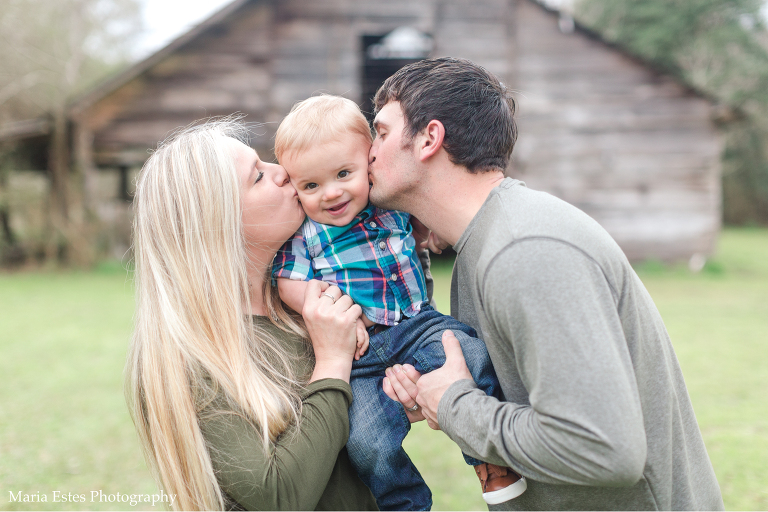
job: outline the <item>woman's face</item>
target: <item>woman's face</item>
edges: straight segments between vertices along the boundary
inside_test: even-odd
[[[253,149],[236,140],[231,139],[234,146],[236,166],[241,185],[242,217],[246,239],[256,247],[263,249],[272,249],[276,252],[288,238],[294,234],[304,220],[305,215],[299,203],[297,193],[291,185],[287,174],[282,166],[262,161]]]

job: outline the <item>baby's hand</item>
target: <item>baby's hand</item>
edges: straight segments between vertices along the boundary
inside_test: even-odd
[[[359,360],[364,354],[368,348],[369,344],[369,335],[366,327],[361,316],[357,321],[357,346],[355,354],[355,360]]]
[[[441,239],[433,232],[413,216],[410,218],[411,224],[413,228],[413,235],[419,249],[424,249],[426,248],[437,254],[441,254],[443,250],[447,248],[450,244]]]

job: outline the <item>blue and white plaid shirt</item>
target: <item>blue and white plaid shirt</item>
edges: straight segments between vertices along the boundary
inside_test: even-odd
[[[278,277],[304,281],[318,279],[335,284],[361,306],[366,316],[375,323],[391,326],[418,313],[427,295],[424,275],[416,250],[408,213],[380,209],[370,204],[349,224],[340,227],[318,223],[307,218],[292,239],[288,240],[278,252],[273,263],[273,278]]]

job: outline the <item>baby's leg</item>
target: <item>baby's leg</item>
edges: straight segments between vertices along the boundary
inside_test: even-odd
[[[379,374],[353,377],[351,383],[354,399],[349,411],[350,423],[350,434],[347,447],[350,458],[360,477],[373,493],[381,510],[429,510],[433,504],[430,490],[402,447],[402,441],[410,428],[410,424],[401,405],[385,395],[382,389],[383,367]],[[368,354],[362,359],[368,359]]]
[[[389,331],[391,335],[403,335],[406,342],[387,344],[391,347],[400,346],[399,354],[389,354],[400,363],[410,363],[421,373],[428,373],[443,366],[446,360],[441,336],[445,330],[451,330],[459,341],[468,368],[477,386],[487,394],[496,398],[500,398],[500,387],[485,344],[476,337],[476,332],[470,327],[448,316],[442,315],[431,309],[422,312],[409,322],[417,325],[409,325],[410,328],[399,333],[396,328]],[[514,498],[526,491],[527,483],[523,477],[509,468],[488,464],[463,454],[467,464],[474,466],[482,486],[484,500],[490,504],[497,504]]]
[[[500,398],[500,388],[497,377],[484,342],[478,338],[475,330],[451,317],[429,308],[399,325],[391,328],[379,336],[390,339],[382,345],[386,348],[385,357],[400,364],[411,364],[421,373],[428,373],[445,365],[445,355],[442,342],[442,335],[445,330],[452,330],[460,343],[467,366],[477,386],[489,396]]]

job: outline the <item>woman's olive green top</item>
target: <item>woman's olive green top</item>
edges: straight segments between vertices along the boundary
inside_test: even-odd
[[[345,446],[349,433],[348,409],[352,399],[351,389],[348,383],[338,379],[323,379],[308,384],[302,394],[303,406],[299,430],[289,427],[265,453],[259,431],[249,422],[236,414],[213,411],[226,407],[226,401],[219,397],[201,412],[201,428],[209,448],[213,465],[219,483],[234,509],[263,510],[378,510],[374,497],[357,475],[349,460]],[[297,365],[306,366],[306,357],[301,357],[306,351],[301,340],[274,327],[266,317],[254,317],[254,322],[274,333],[292,355],[296,355]]]

